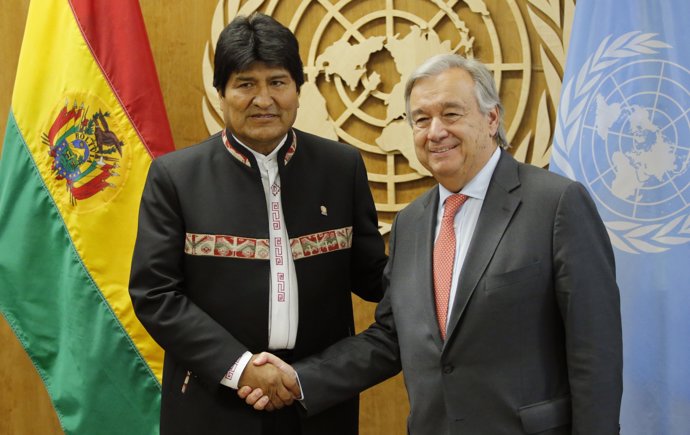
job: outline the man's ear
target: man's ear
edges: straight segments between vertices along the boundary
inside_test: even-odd
[[[499,124],[499,109],[496,105],[493,109],[491,109],[487,115],[489,125],[489,129],[491,137],[495,137],[497,133]]]

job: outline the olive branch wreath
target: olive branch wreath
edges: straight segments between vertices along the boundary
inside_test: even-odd
[[[568,42],[574,14],[575,0],[562,0],[563,4],[561,9],[561,0],[527,0],[527,8],[531,22],[540,40],[540,59],[546,83],[546,89],[542,91],[538,98],[537,115],[535,129],[530,131],[517,149],[518,159],[524,161],[532,134],[534,134],[530,163],[536,166],[545,167],[549,164],[551,149],[551,139],[553,123],[549,111],[549,101],[554,109],[558,107],[562,83],[562,76],[566,59],[566,49]]]

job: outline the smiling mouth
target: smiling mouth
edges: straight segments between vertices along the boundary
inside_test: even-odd
[[[459,145],[451,145],[449,146],[440,147],[436,147],[434,148],[429,150],[429,152],[437,154],[443,153],[453,149],[457,147]]]

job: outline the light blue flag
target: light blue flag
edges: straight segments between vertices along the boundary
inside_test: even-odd
[[[690,431],[690,28],[690,0],[577,0],[552,152],[551,169],[583,183],[591,192],[607,228],[615,250],[622,308],[624,344],[624,388],[620,431],[624,435],[689,435]]]

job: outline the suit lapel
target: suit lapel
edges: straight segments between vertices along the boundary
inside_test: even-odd
[[[501,157],[492,177],[464,263],[459,280],[458,287],[448,327],[446,342],[450,341],[458,323],[464,313],[468,303],[473,294],[510,222],[521,201],[519,195],[511,193],[520,184],[517,172],[518,164],[512,156],[505,151],[501,151]]]
[[[422,321],[423,326],[429,328],[440,353],[443,345],[436,315],[434,290],[433,279],[433,266],[432,262],[434,237],[436,221],[436,216],[438,209],[439,196],[438,186],[428,192],[422,202],[422,208],[418,217],[416,234],[415,253],[419,266],[416,273],[418,285],[421,295],[421,299],[423,306],[421,311],[425,313]]]

